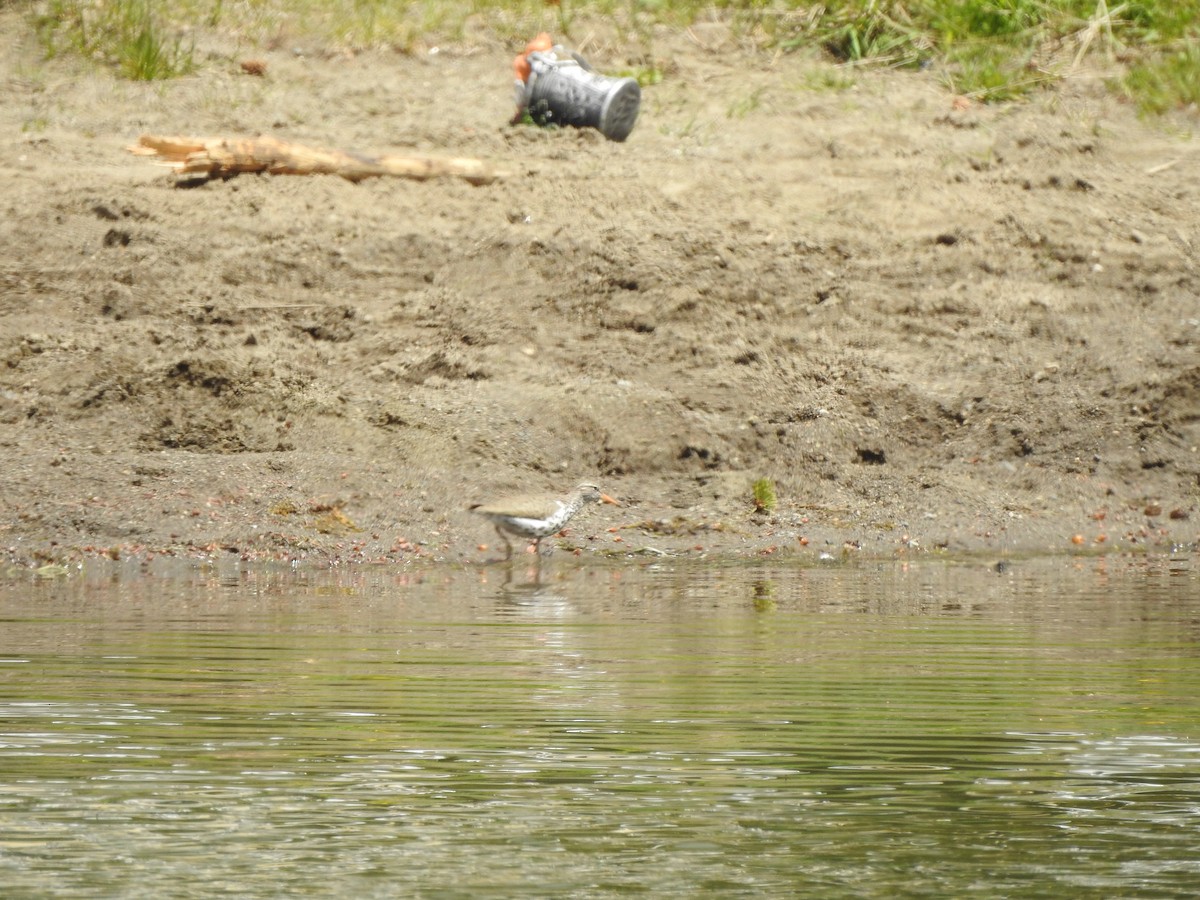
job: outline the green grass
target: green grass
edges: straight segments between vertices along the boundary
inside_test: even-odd
[[[756,510],[766,512],[774,510],[777,504],[777,497],[775,487],[772,480],[766,477],[757,479],[753,484],[752,489],[754,503]]]
[[[1133,0],[1125,3],[1089,0],[830,0],[819,14],[780,40],[785,48],[817,44],[839,61],[915,67],[935,66],[951,91],[985,100],[1009,100],[1072,75],[1081,63],[1098,58],[1115,68],[1118,57],[1126,61],[1126,68],[1112,83],[1147,111],[1162,112],[1195,103],[1195,51],[1190,49],[1200,38],[1200,0]]]
[[[178,31],[172,36],[160,20],[150,0],[118,0],[87,2],[79,0],[51,0],[35,10],[34,23],[47,57],[70,52],[114,66],[128,79],[151,81],[186,74],[195,68],[192,47]]]
[[[839,93],[853,89],[857,84],[856,80],[847,69],[828,67],[809,71],[804,74],[803,84],[806,89],[814,93],[827,92]]]
[[[761,106],[761,98],[766,88],[760,87],[731,103],[726,112],[727,118],[734,119],[743,119]]]
[[[669,69],[655,51],[655,26],[684,28],[702,19],[724,18],[742,45],[774,50],[818,50],[839,63],[933,69],[952,92],[988,101],[1009,101],[1072,76],[1084,65],[1097,63],[1110,74],[1109,85],[1150,114],[1196,105],[1200,35],[1200,0],[827,0],[822,4],[791,0],[455,0],[174,0],[170,4],[145,0],[45,0],[27,5],[48,55],[72,52],[115,68],[131,79],[160,79],[186,73],[195,67],[193,45],[182,36],[206,30],[220,41],[248,48],[294,41],[331,47],[413,49],[426,45],[459,42],[481,33],[515,47],[541,29],[568,43],[590,35],[590,23],[609,19],[626,42],[624,52],[648,85]]]
[[[1150,114],[1161,114],[1184,106],[1200,107],[1200,49],[1194,43],[1173,52],[1161,53],[1134,65],[1120,78],[1115,81],[1116,88],[1136,103],[1141,111]]]

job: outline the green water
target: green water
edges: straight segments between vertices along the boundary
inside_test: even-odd
[[[1175,897],[1200,894],[1200,567],[1195,559],[1021,561],[1000,572],[983,563],[796,566],[609,565],[584,567],[555,556],[537,573],[526,568],[413,572],[385,568],[329,573],[179,564],[0,581],[0,889],[5,897],[606,897],[610,896],[849,897]]]

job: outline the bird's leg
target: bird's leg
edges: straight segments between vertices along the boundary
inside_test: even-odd
[[[506,546],[506,553],[505,560],[512,560],[513,550],[512,545],[506,535],[498,525],[497,525],[495,529],[498,535]]]

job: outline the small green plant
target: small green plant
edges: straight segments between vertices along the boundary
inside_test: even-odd
[[[752,490],[756,511],[769,512],[777,506],[777,498],[774,484],[772,480],[764,477],[756,480],[753,484]]]
[[[1147,59],[1135,65],[1115,84],[1121,92],[1136,103],[1140,111],[1145,114],[1162,114],[1170,111],[1200,104],[1200,48],[1195,44],[1190,44],[1175,52]]]
[[[734,119],[742,119],[758,109],[761,104],[761,98],[764,91],[764,87],[759,87],[746,96],[733,102],[726,111],[727,118]]]
[[[194,68],[192,46],[185,47],[181,36],[176,36],[173,42],[166,38],[155,24],[147,5],[142,7],[137,19],[129,23],[130,28],[117,43],[117,54],[122,73],[132,80],[150,81],[174,77],[189,72]]]
[[[1003,101],[1016,99],[1036,85],[1050,79],[1048,75],[1039,77],[1030,74],[1026,66],[1027,59],[1016,58],[1013,49],[991,42],[973,42],[956,48],[946,56],[949,64],[945,79],[948,87],[955,93],[986,101]]]
[[[574,19],[572,7],[574,3],[567,0],[553,0],[552,5],[557,6],[558,31],[563,36],[570,39],[572,33],[571,28]]]
[[[840,61],[858,62],[870,59],[903,65],[918,65],[931,56],[933,45],[929,36],[921,31],[901,4],[845,0],[827,4],[821,14],[813,23],[809,34],[781,41],[785,48],[815,41],[834,57]]]
[[[612,74],[618,77],[633,77],[641,88],[658,84],[663,80],[663,71],[652,63],[617,71]]]
[[[857,83],[853,76],[844,69],[825,66],[805,73],[803,80],[804,87],[809,91],[818,92],[841,92],[853,89]]]
[[[155,80],[173,77],[193,71],[194,48],[179,36],[172,39],[167,37],[148,0],[116,0],[110,3],[89,2],[85,0],[51,0],[33,20],[45,53],[52,57],[71,50],[84,57],[116,66],[123,75],[134,80]]]
[[[224,4],[223,0],[216,0],[211,10],[207,20],[208,27],[213,28],[217,27],[221,20],[222,13],[224,8]]]

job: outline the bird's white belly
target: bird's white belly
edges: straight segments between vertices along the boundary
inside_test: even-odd
[[[519,534],[537,537],[543,537],[560,530],[555,520],[559,517],[551,520],[508,516],[504,518],[502,523],[505,528]]]

